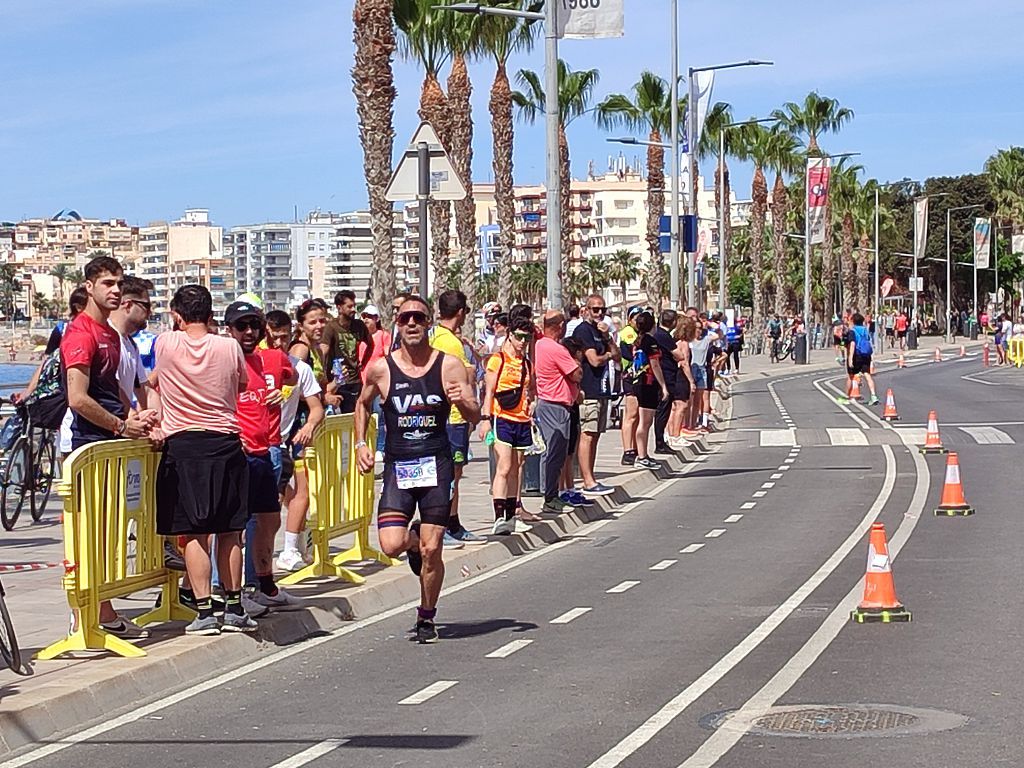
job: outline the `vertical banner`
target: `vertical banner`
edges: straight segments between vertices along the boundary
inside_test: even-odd
[[[811,245],[823,243],[825,236],[825,220],[829,194],[830,174],[830,159],[826,157],[809,157],[807,163],[807,213]]]
[[[976,218],[973,231],[974,255],[975,265],[977,269],[990,269],[991,236],[991,220],[986,218]]]
[[[705,257],[709,255],[713,237],[712,229],[709,224],[701,223],[698,229],[698,239],[695,259],[695,263],[700,264]]]
[[[703,131],[704,125],[710,105],[714,83],[714,70],[694,73],[695,88],[697,96],[696,131],[696,142],[692,142],[698,147]],[[690,105],[688,103],[681,117],[684,128],[683,132],[682,151],[689,154],[691,145],[689,114]]]
[[[919,260],[924,258],[926,249],[928,230],[928,197],[922,197],[915,200],[914,215],[914,231],[915,235],[914,252],[915,258]]]
[[[1011,236],[1011,253],[1015,255],[1020,255],[1024,254],[1024,234],[1015,234]]]
[[[557,38],[585,39],[619,37],[624,36],[624,0],[548,0],[557,3]]]

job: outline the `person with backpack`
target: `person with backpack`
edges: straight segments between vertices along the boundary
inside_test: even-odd
[[[869,332],[865,324],[864,316],[858,312],[853,314],[850,328],[845,335],[847,371],[848,375],[847,398],[839,398],[840,404],[848,404],[852,396],[852,390],[855,377],[863,375],[868,385],[870,393],[869,405],[877,405],[879,400],[876,394],[875,383],[870,372],[872,360],[873,348]]]

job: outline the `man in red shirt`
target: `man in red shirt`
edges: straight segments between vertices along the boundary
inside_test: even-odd
[[[245,390],[238,395],[237,414],[243,446],[249,468],[249,512],[256,520],[254,535],[246,540],[246,549],[251,550],[257,584],[251,600],[261,605],[287,610],[301,606],[301,600],[278,588],[272,578],[274,538],[280,525],[280,505],[274,469],[270,454],[272,440],[270,402],[280,403],[280,390],[271,386],[276,383],[273,370],[268,373],[257,347],[266,330],[263,311],[246,301],[235,301],[225,311],[225,323],[229,334],[241,346],[246,366],[248,383]],[[286,361],[280,364],[281,376],[287,370],[290,380],[294,380],[294,368]],[[278,441],[280,412],[278,408]],[[271,364],[278,368],[278,360]]]

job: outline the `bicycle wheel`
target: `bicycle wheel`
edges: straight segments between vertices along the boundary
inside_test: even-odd
[[[39,521],[42,517],[52,489],[56,459],[53,433],[49,431],[44,431],[36,448],[34,474],[32,490],[34,498],[34,507],[32,507],[32,517],[34,521]]]
[[[28,444],[26,436],[22,436],[17,439],[8,456],[7,463],[3,470],[0,494],[0,521],[5,529],[9,531],[13,529],[24,504],[26,484],[29,475],[28,468]]]
[[[22,669],[22,663],[21,656],[13,626],[4,598],[2,587],[0,587],[0,656],[11,670],[20,674]]]

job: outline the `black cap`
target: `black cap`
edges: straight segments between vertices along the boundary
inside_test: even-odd
[[[244,301],[236,301],[229,305],[225,311],[224,321],[226,325],[232,325],[237,321],[246,317],[256,317],[264,321],[264,314],[262,310],[254,304]]]

